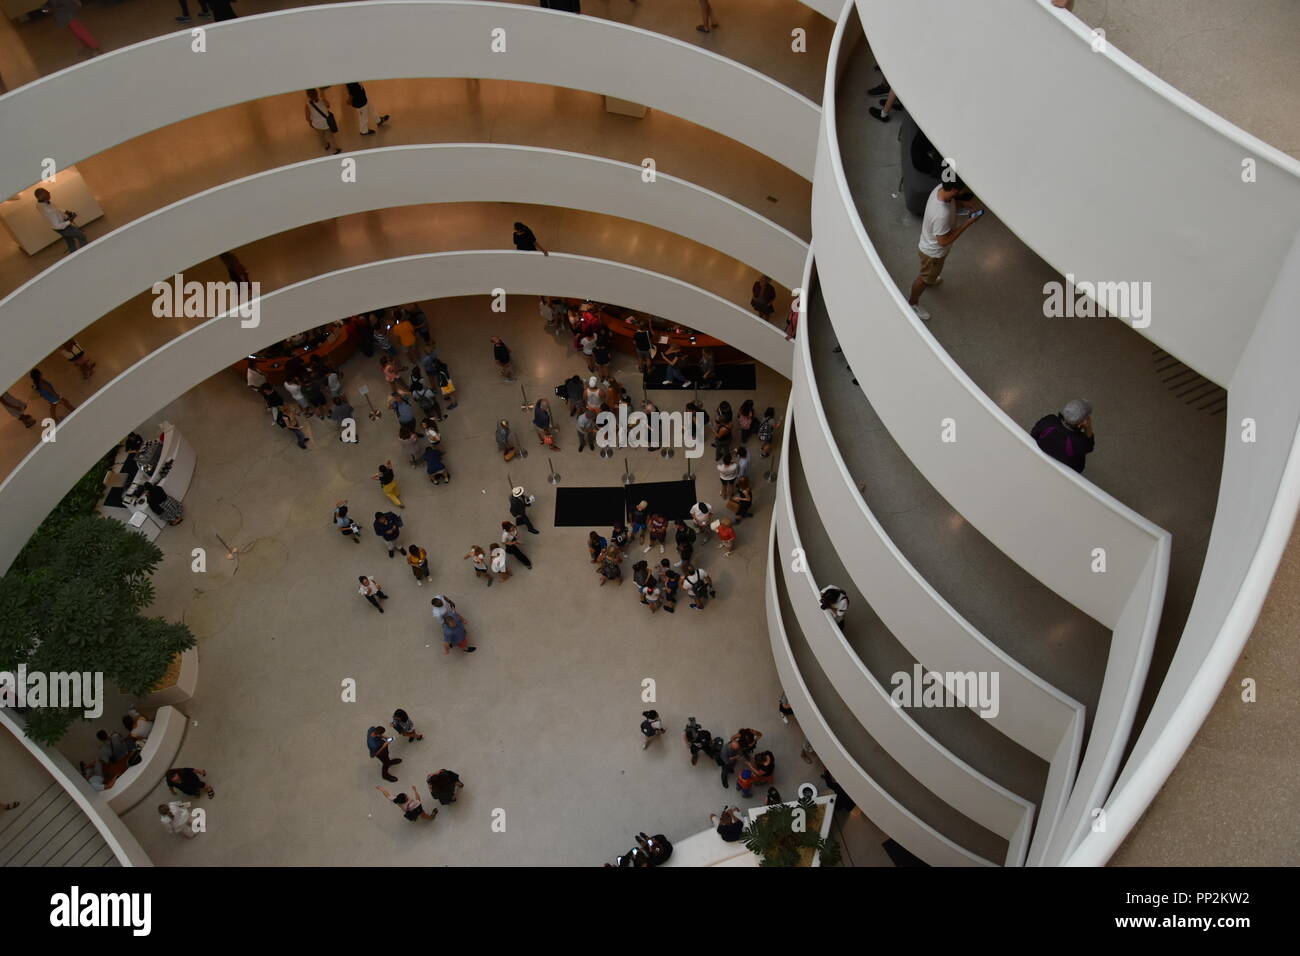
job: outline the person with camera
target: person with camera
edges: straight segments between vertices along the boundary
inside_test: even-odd
[[[714,747],[711,732],[699,725],[695,717],[690,717],[685,728],[683,738],[688,745],[690,759],[692,766],[696,765],[701,752],[708,757],[716,761],[718,752]]]
[[[643,738],[642,749],[647,749],[651,742],[667,732],[657,711],[653,710],[642,711],[643,719],[640,725],[640,732]]]
[[[70,210],[61,210],[51,204],[51,194],[45,188],[38,188],[33,192],[39,208],[52,229],[62,237],[70,254],[89,242],[87,235],[74,223],[78,213]]]
[[[368,732],[367,743],[370,758],[381,760],[381,775],[384,780],[391,782],[397,782],[397,778],[389,773],[389,768],[402,762],[401,758],[391,758],[389,751],[389,745],[394,738],[385,736],[385,729],[381,724],[370,728]]]

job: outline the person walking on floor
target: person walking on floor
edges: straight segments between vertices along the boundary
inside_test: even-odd
[[[512,239],[517,251],[541,251],[544,256],[549,256],[549,252],[541,246],[535,234],[528,226],[521,222],[515,222]]]
[[[456,609],[453,601],[445,595],[435,595],[431,600],[431,611],[433,619],[440,629],[442,621],[446,614]]]
[[[333,517],[333,524],[342,535],[351,539],[359,545],[361,541],[362,529],[350,515],[345,498],[337,502]]]
[[[596,450],[596,416],[588,409],[584,408],[577,418],[576,425],[578,440],[578,453],[588,448],[594,451]]]
[[[540,534],[528,518],[527,509],[537,500],[535,495],[525,495],[525,489],[521,486],[512,487],[509,509],[515,524],[525,526],[531,534]]]
[[[20,421],[27,429],[36,426],[36,421],[31,415],[27,414],[28,403],[14,396],[6,390],[0,398],[0,402],[9,413],[13,417]]]
[[[406,560],[411,569],[418,587],[422,585],[431,576],[428,561],[428,551],[416,545],[409,545],[406,550],[407,554]]]
[[[711,534],[710,527],[714,516],[708,504],[701,501],[692,506],[690,510],[690,516],[698,535],[705,541],[709,540]]]
[[[73,339],[68,339],[60,348],[60,355],[76,367],[82,375],[83,380],[88,379],[93,375],[96,363],[87,356],[83,348]]]
[[[372,527],[374,532],[388,552],[388,557],[393,558],[398,549],[405,555],[408,550],[400,545],[401,530],[403,523],[401,518],[395,512],[381,512],[377,511],[374,515],[374,519]]]
[[[639,566],[645,571],[646,575],[644,583],[641,588],[642,603],[648,606],[652,614],[657,613],[662,603],[663,593],[659,587],[657,579],[649,574],[646,562],[638,562]]]
[[[653,546],[658,545],[660,554],[665,553],[665,546],[668,521],[666,517],[660,514],[651,514],[647,522],[646,527],[650,542],[643,548],[643,553],[648,553]]]
[[[403,810],[405,819],[414,822],[421,820],[432,820],[436,817],[438,809],[434,808],[433,813],[429,813],[424,810],[416,787],[412,784],[412,790],[413,796],[409,797],[404,793],[400,793],[394,796],[381,786],[375,786],[386,798]]]
[[[679,556],[677,566],[681,567],[684,563],[689,563],[693,553],[693,549],[696,538],[696,531],[680,519],[675,522],[675,543]]]
[[[680,589],[681,577],[672,567],[668,559],[664,558],[660,562],[659,572],[660,586],[663,596],[664,610],[668,613],[675,613],[677,597]]]
[[[756,434],[760,444],[760,455],[765,458],[770,456],[775,433],[782,423],[777,419],[774,407],[767,407],[757,427]]]
[[[379,466],[376,474],[371,476],[372,480],[378,481],[385,496],[397,507],[404,508],[400,495],[400,491],[392,465],[391,460],[387,460]]]
[[[376,131],[369,128],[369,121],[371,109],[364,86],[359,82],[352,82],[346,84],[350,105],[356,110],[360,136],[373,135]],[[390,118],[390,114],[382,114],[376,123],[376,127],[383,127]]]
[[[542,397],[535,402],[532,409],[533,413],[532,423],[537,431],[540,444],[544,446],[549,446],[556,451],[561,451],[555,441],[556,429],[548,400]]]
[[[390,726],[399,734],[411,742],[423,740],[425,735],[416,732],[413,721],[403,709],[398,708],[394,712]]]
[[[397,778],[389,773],[389,768],[402,762],[402,758],[392,758],[389,752],[389,748],[392,738],[385,736],[385,730],[383,726],[373,726],[368,730],[367,745],[370,757],[381,761],[381,775],[384,780],[391,782],[397,782]]]
[[[443,631],[444,655],[450,654],[451,648],[456,647],[467,653],[472,653],[478,650],[476,646],[468,644],[466,621],[458,611],[451,609],[443,617],[441,623]]]
[[[68,28],[90,56],[96,56],[103,52],[97,40],[79,19],[78,12],[82,5],[80,0],[46,0],[40,9],[51,15],[57,24]]]
[[[640,731],[642,738],[642,750],[646,749],[655,740],[667,732],[658,712],[653,709],[642,712],[643,720],[640,725]]]
[[[728,502],[728,508],[735,512],[734,524],[738,524],[750,516],[753,499],[751,484],[747,477],[741,477],[736,481],[735,488]]]
[[[725,744],[715,759],[721,769],[721,782],[723,790],[729,788],[729,776],[735,771],[737,762],[743,759],[744,755],[739,742],[734,737]]]
[[[639,544],[646,544],[646,538],[648,533],[649,513],[649,505],[647,500],[641,500],[629,511],[628,518],[631,536]],[[648,552],[648,545],[643,549],[643,553]]]
[[[30,373],[33,390],[37,395],[48,403],[50,408],[50,417],[54,419],[56,423],[59,419],[58,410],[63,407],[69,413],[75,410],[75,406],[67,399],[61,395],[52,382],[45,378],[39,369],[33,369]]]
[[[492,587],[493,579],[487,556],[481,547],[474,544],[463,558],[471,560],[477,578],[486,579],[487,587]]]
[[[360,584],[358,593],[362,596],[382,614],[384,610],[379,600],[385,600],[389,597],[382,591],[382,585],[375,579],[361,574],[358,578]]]
[[[176,22],[183,23],[191,22],[191,18],[187,0],[179,0],[181,15],[175,18]],[[198,0],[200,9],[199,17],[210,18],[212,15],[206,0]]]
[[[533,566],[530,560],[519,547],[518,540],[518,529],[511,521],[502,521],[501,526],[501,540],[506,552],[521,562],[526,568],[531,570]]]
[[[734,460],[731,452],[726,450],[716,464],[716,469],[719,475],[721,490],[721,496],[725,501],[731,498],[735,483],[739,473],[739,466]]]
[[[201,792],[205,792],[209,798],[215,798],[215,792],[211,785],[206,782],[206,770],[193,768],[172,768],[165,773],[165,782],[170,793],[174,795],[177,790],[188,796],[197,797]]]
[[[910,289],[908,303],[922,321],[929,321],[930,313],[918,305],[920,297],[926,288],[939,285],[942,281],[941,275],[953,243],[984,214],[983,208],[973,210],[965,223],[955,227],[958,197],[966,188],[959,182],[940,182],[931,192],[924,211],[918,247],[920,270]]]
[[[696,26],[697,31],[705,33],[709,33],[720,26],[714,17],[711,5],[710,0],[699,0],[702,23]]]
[[[334,139],[338,131],[337,121],[333,113],[331,104],[324,94],[314,88],[306,90],[306,102],[304,108],[304,116],[310,127],[320,134],[321,142],[325,152],[340,153],[341,149],[336,143]]]
[[[492,336],[491,340],[493,351],[493,357],[499,373],[506,382],[515,382],[510,350],[499,336]]]
[[[682,571],[682,581],[692,596],[690,608],[704,610],[708,599],[714,596],[711,579],[705,569],[697,568],[690,564],[683,562]]]
[[[737,537],[731,518],[723,518],[715,521],[713,527],[717,534],[724,557],[729,557],[734,551]]]
[[[465,786],[457,773],[441,767],[437,772],[429,775],[426,779],[426,783],[430,790],[431,796],[439,801],[444,806],[456,802],[458,791]]]
[[[161,824],[166,831],[174,835],[180,835],[191,840],[199,834],[193,827],[193,816],[190,810],[191,802],[170,801],[159,805],[158,809]]]
[[[450,474],[443,460],[440,448],[431,443],[424,451],[422,456],[426,467],[426,472],[431,483],[438,485],[444,483],[450,483]]]
[[[279,424],[294,436],[298,447],[302,450],[308,450],[309,436],[306,430],[308,426],[292,408],[285,407],[280,410]]]
[[[208,0],[209,6],[213,14],[214,21],[219,22],[237,18],[238,14],[233,11],[232,4],[233,0]]]

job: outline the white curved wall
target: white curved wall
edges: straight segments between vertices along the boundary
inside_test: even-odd
[[[39,444],[0,485],[0,572],[6,570],[25,541],[76,480],[102,456],[106,446],[195,385],[248,354],[303,329],[319,325],[323,317],[353,315],[386,303],[483,294],[485,315],[489,309],[488,290],[500,287],[513,294],[545,294],[619,302],[638,311],[660,315],[690,315],[694,327],[727,341],[744,343],[751,356],[789,375],[789,346],[782,333],[738,305],[676,279],[620,263],[559,253],[544,257],[534,253],[489,250],[421,255],[368,263],[329,273],[273,291],[260,299],[260,325],[243,329],[238,318],[214,318],[179,336],[114,378],[60,423],[56,441]]]
[[[943,0],[856,0],[856,9],[879,64],[924,132],[1007,226],[1060,272],[1089,280],[1151,282],[1152,324],[1139,332],[1222,386],[1230,381],[1300,222],[1300,164],[1189,99],[1109,45],[1094,53],[1089,28],[1044,0],[982,0],[978,3]],[[977,110],[958,90],[1015,91],[1007,109]],[[1256,182],[1242,182],[1244,159],[1254,161]],[[914,55],[922,37],[926,56]]]
[[[827,17],[833,21],[838,19],[846,3],[852,0],[800,0],[803,4]]]
[[[660,173],[654,183],[643,183],[640,166],[570,152],[509,145],[440,144],[391,147],[345,156],[328,156],[257,174],[198,193],[126,225],[66,257],[0,302],[0,322],[6,330],[6,348],[0,352],[0,380],[11,383],[104,313],[175,273],[247,242],[324,219],[393,206],[441,202],[496,201],[568,206],[638,221],[673,231],[743,261],[791,288],[799,282],[808,246],[793,234],[723,196]],[[726,339],[788,376],[790,347],[773,327],[755,318],[743,337]],[[344,158],[356,161],[356,182],[342,183],[340,169]],[[661,313],[678,316],[703,330],[689,313]],[[508,239],[509,219],[503,216],[503,246]]]
[[[1169,535],[1071,470],[1042,454],[1030,437],[972,382],[922,325],[892,281],[862,228],[834,154],[838,151],[824,131],[813,195],[813,222],[818,273],[828,311],[840,345],[876,412],[902,450],[939,493],[988,539],[1042,583],[1113,630],[1149,557],[1159,546],[1167,549]],[[1092,549],[1105,548],[1107,573],[1091,573]],[[945,420],[954,422],[956,442],[940,440]]]
[[[916,856],[932,866],[994,866],[998,865],[961,847],[916,816],[875,782],[839,742],[816,706],[798,669],[785,632],[777,596],[776,566],[782,561],[781,552],[776,549],[776,525],[773,521],[769,543],[766,595],[767,620],[773,653],[782,688],[803,732],[826,767],[872,822]]]
[[[984,828],[1009,841],[1006,865],[1020,865],[1025,859],[1028,837],[1035,806],[993,781],[957,757],[922,728],[904,709],[894,705],[889,695],[862,662],[830,615],[819,608],[819,591],[827,582],[814,580],[811,571],[786,573],[787,595],[807,643],[836,692],[875,741],[915,779],[950,806]],[[796,526],[789,482],[790,442],[785,443],[775,514],[777,550],[779,554],[795,554],[804,551]],[[788,428],[795,414],[793,404],[786,419]]]
[[[1273,289],[1229,388],[1228,427],[1216,516],[1198,588],[1183,634],[1152,709],[1105,807],[1106,831],[1076,834],[1069,863],[1076,865],[1103,865],[1143,814],[1179,760],[1217,700],[1253,628],[1300,508],[1300,382],[1294,372],[1294,356],[1300,353],[1300,329],[1295,320],[1295,303],[1300,300],[1300,235],[1291,245],[1281,277]],[[1255,425],[1257,441],[1243,441],[1246,419]]]
[[[192,53],[189,32],[177,32],[120,49],[35,81],[0,98],[0,128],[24,133],[0,138],[0,196],[10,196],[42,178],[42,160],[51,156],[61,169],[126,140],[186,118],[264,96],[361,79],[468,77],[541,83],[611,95],[662,110],[735,139],[807,178],[811,177],[820,109],[812,101],[754,70],[682,41],[611,21],[483,0],[367,0],[264,14],[205,26],[207,52]],[[505,52],[492,52],[493,30],[504,30]],[[286,124],[304,124],[297,105],[285,117]]]
[[[798,411],[797,433],[800,457],[815,506],[849,575],[882,622],[926,669],[938,672],[998,672],[1003,706],[989,721],[994,727],[1044,760],[1053,761],[1065,736],[1081,741],[1085,708],[1016,661],[974,628],[917,572],[867,507],[838,449],[838,440],[851,440],[851,436],[833,436],[822,405],[811,361],[807,323],[795,345],[792,404]]]

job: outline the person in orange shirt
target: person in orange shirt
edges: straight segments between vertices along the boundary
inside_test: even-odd
[[[391,327],[390,334],[404,351],[407,358],[412,364],[418,363],[420,356],[420,352],[415,328],[411,323],[401,312]]]
[[[724,556],[729,556],[734,550],[737,536],[731,518],[724,518],[717,522],[714,528],[718,536]]]

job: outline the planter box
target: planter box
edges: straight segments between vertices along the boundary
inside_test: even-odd
[[[176,705],[191,699],[196,692],[199,660],[198,645],[180,654],[178,668],[174,663],[172,671],[154,691],[139,701],[138,706],[144,709],[154,709],[169,705]]]
[[[817,796],[816,788],[806,783],[800,786],[799,791],[811,790],[816,805],[824,808],[821,823],[818,834],[821,838],[828,838],[833,819],[836,798],[833,793],[823,796]],[[748,814],[751,824],[755,821],[772,807],[761,806],[750,809]],[[810,867],[820,867],[820,852],[814,852]],[[787,801],[784,806],[796,806],[798,801]],[[757,855],[749,854],[757,860]]]

